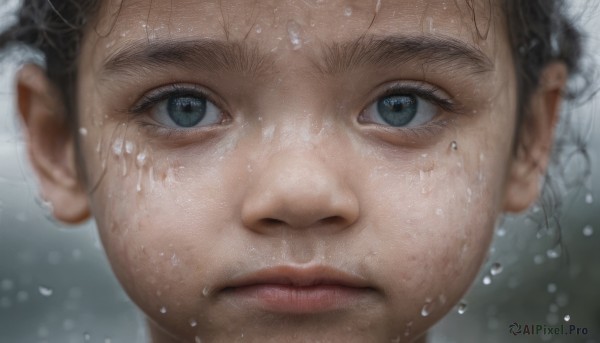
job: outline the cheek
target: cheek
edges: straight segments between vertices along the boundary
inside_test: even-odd
[[[224,211],[231,211],[224,201],[233,197],[224,190],[232,188],[224,185],[226,179],[232,179],[222,173],[222,168],[218,158],[213,160],[211,156],[189,158],[157,151],[136,141],[134,133],[122,134],[121,138],[105,141],[103,150],[107,151],[106,158],[94,162],[101,170],[103,164],[106,171],[92,198],[93,209],[105,250],[114,271],[124,288],[138,306],[151,317],[160,322],[174,321],[170,326],[184,326],[183,331],[192,329],[187,324],[188,318],[197,318],[193,310],[201,300],[204,282],[210,279],[204,267],[204,261],[218,260],[221,252],[213,249],[215,242],[222,238],[223,218],[230,218]]]
[[[461,149],[441,149],[437,152],[415,156],[400,169],[389,166],[381,166],[370,173],[369,183],[363,194],[371,194],[365,213],[369,214],[366,220],[373,225],[364,241],[371,242],[370,250],[378,252],[375,256],[370,256],[380,275],[387,275],[384,279],[385,287],[394,291],[390,298],[398,312],[388,317],[397,319],[405,329],[416,334],[425,330],[456,304],[472,282],[486,254],[491,238],[495,219],[498,211],[503,181],[502,165],[493,163],[484,156],[499,156],[501,152],[490,149],[470,149],[464,143]]]

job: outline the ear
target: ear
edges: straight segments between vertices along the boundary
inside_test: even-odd
[[[526,209],[538,198],[540,191],[540,181],[546,170],[550,157],[555,128],[559,115],[564,90],[567,80],[568,74],[566,66],[558,61],[548,65],[542,70],[538,86],[534,91],[528,102],[521,126],[517,131],[517,148],[510,167],[508,177],[504,202],[504,210],[510,212],[520,212]]]
[[[87,195],[81,181],[77,174],[77,167],[75,159],[75,142],[65,115],[65,107],[61,100],[62,98],[57,90],[48,79],[44,70],[37,65],[27,64],[20,69],[17,75],[17,83],[18,105],[26,136],[27,148],[30,160],[39,180],[43,199],[52,204],[53,216],[60,221],[73,224],[86,220],[90,216]]]

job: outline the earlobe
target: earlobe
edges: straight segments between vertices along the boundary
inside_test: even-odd
[[[89,216],[88,198],[80,178],[78,176],[75,155],[75,140],[72,134],[65,116],[65,109],[58,91],[48,79],[44,70],[37,65],[29,64],[22,66],[17,75],[17,83],[18,105],[26,137],[27,149],[32,166],[38,177],[43,198],[51,203],[54,217],[62,222],[74,224],[86,220]]]
[[[508,212],[520,212],[526,210],[538,197],[540,193],[540,182],[546,171],[550,158],[555,129],[558,119],[565,86],[567,81],[568,72],[564,63],[556,62],[546,66],[541,73],[538,86],[533,92],[529,99],[520,128],[518,127],[517,148],[510,167],[507,182],[504,203],[504,210]]]

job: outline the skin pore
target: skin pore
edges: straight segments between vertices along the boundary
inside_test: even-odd
[[[566,72],[563,64],[548,65],[530,102],[523,132],[517,129],[516,78],[501,10],[485,1],[475,2],[475,23],[466,2],[299,0],[284,1],[106,1],[86,32],[78,66],[78,137],[73,137],[61,118],[64,107],[41,69],[28,64],[19,72],[19,104],[27,130],[31,159],[40,179],[43,195],[53,206],[56,218],[73,224],[93,215],[113,270],[130,297],[148,316],[153,342],[309,341],[356,342],[415,341],[456,304],[472,282],[486,254],[497,216],[504,211],[522,211],[537,197],[539,177],[545,168]],[[314,309],[308,300],[289,310],[272,291],[259,293],[238,286],[239,280],[266,270],[287,275],[305,271],[318,274],[342,274],[360,287],[348,297],[324,290],[331,307]],[[417,102],[416,118],[399,128],[382,119],[383,99],[395,96]],[[193,128],[178,127],[169,115],[179,99],[204,110],[205,115]],[[516,132],[527,150],[515,148]],[[76,166],[76,145],[82,165]]]

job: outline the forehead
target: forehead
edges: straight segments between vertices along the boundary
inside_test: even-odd
[[[300,48],[306,51],[316,50],[325,42],[347,42],[366,35],[382,37],[399,34],[415,36],[425,35],[450,37],[480,51],[492,58],[497,47],[506,45],[507,37],[497,2],[484,1],[394,0],[277,0],[175,0],[165,1],[137,0],[105,0],[86,37],[87,47],[92,46],[96,64],[101,64],[121,49],[136,43],[201,39],[220,41],[249,42],[255,44],[265,51],[281,55]]]

